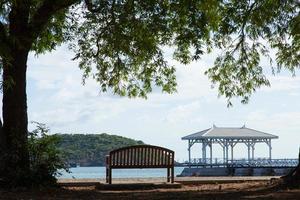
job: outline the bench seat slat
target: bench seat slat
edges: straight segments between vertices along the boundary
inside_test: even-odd
[[[131,149],[129,149],[127,150],[127,154],[126,165],[128,165],[129,167],[130,157],[131,159],[130,155],[131,151],[130,153]]]
[[[150,148],[147,148],[147,154],[146,158],[147,156],[147,161],[146,165],[150,165],[150,161],[151,157],[150,152]]]
[[[149,165],[152,165],[153,163],[153,150],[154,149],[150,148],[150,157],[149,155],[150,159]]]

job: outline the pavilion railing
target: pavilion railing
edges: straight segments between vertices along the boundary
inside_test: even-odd
[[[260,159],[256,159],[248,161],[234,160],[229,162],[228,165],[230,165],[233,167],[247,167],[245,166],[254,167],[294,167],[298,165],[298,159]]]
[[[249,160],[247,159],[243,159],[227,160],[227,161],[221,158],[217,158],[209,159],[211,158],[206,159],[200,158],[193,158],[190,163],[186,162],[185,163],[186,165],[197,166],[219,166],[240,167],[289,167],[294,167],[298,165],[299,160],[297,159],[277,159],[261,158],[257,158]]]

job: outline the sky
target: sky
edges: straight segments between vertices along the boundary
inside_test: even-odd
[[[187,141],[182,141],[180,137],[209,128],[215,125],[221,127],[242,127],[245,123],[247,127],[273,134],[278,135],[279,139],[273,141],[273,158],[296,158],[298,154],[300,135],[300,106],[299,102],[300,92],[300,76],[292,77],[290,73],[284,72],[275,76],[267,73],[272,87],[265,87],[258,90],[251,98],[250,102],[246,106],[235,99],[233,107],[228,108],[226,101],[223,97],[219,97],[216,89],[212,88],[210,82],[203,72],[214,63],[217,52],[203,56],[201,60],[185,65],[173,61],[168,50],[166,52],[166,57],[169,63],[175,66],[178,86],[177,93],[171,94],[162,93],[159,89],[154,89],[153,93],[149,94],[147,100],[139,98],[131,99],[114,95],[110,93],[101,93],[98,84],[93,80],[88,80],[86,84],[82,86],[82,73],[78,67],[78,63],[71,60],[74,55],[65,45],[52,52],[37,56],[31,54],[28,62],[27,85],[28,111],[29,121],[36,121],[47,124],[50,128],[52,133],[105,133],[118,135],[140,140],[148,144],[157,145],[169,148],[175,151],[175,159],[179,161],[186,160],[188,156],[187,149]],[[234,154],[235,158],[247,158],[247,150],[245,145],[240,144],[236,146]],[[256,148],[256,157],[268,157],[268,148],[266,144],[258,144]],[[192,157],[199,158],[201,153],[199,144],[192,147]],[[214,157],[222,158],[221,148],[214,144]],[[270,72],[268,62],[262,60],[262,65]]]

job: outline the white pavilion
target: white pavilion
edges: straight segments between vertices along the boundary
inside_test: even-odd
[[[254,160],[255,146],[258,143],[264,143],[268,146],[269,152],[269,159],[272,160],[272,150],[271,139],[278,139],[278,136],[267,133],[260,131],[248,128],[245,125],[241,127],[218,127],[214,125],[212,127],[186,136],[182,137],[182,140],[188,140],[188,145],[189,163],[191,163],[191,149],[194,144],[199,143],[202,145],[202,163],[207,164],[213,164],[213,143],[221,146],[223,150],[223,162],[226,163],[229,161],[233,162],[234,158],[234,149],[235,145],[241,143],[247,145],[248,155],[248,161]],[[207,146],[209,149],[209,153],[210,157],[208,159],[206,156]],[[231,158],[229,158],[229,150],[231,154]]]

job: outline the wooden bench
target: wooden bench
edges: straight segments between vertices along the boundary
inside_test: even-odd
[[[135,146],[131,146],[117,149],[110,152],[106,157],[106,182],[111,184],[112,180],[112,169],[121,169],[144,168],[167,168],[167,182],[174,183],[174,151],[164,148],[156,146],[148,145],[139,145]]]

